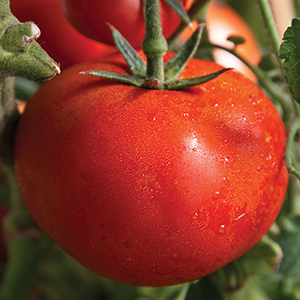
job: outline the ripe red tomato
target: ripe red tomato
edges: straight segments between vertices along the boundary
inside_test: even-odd
[[[151,90],[139,88],[92,76],[78,74],[82,71],[98,69],[128,74],[128,68],[119,54],[114,54],[99,62],[86,62],[67,69],[43,85],[30,100],[18,124],[15,142],[15,167],[20,188],[25,202],[32,216],[44,231],[72,256],[84,265],[102,276],[128,284],[152,286],[174,285],[202,277],[220,268],[244,253],[256,244],[274,222],[284,199],[288,181],[288,175],[285,163],[285,151],[286,133],[283,123],[273,104],[254,83],[236,71],[228,71],[214,80],[199,86],[180,91]],[[185,78],[197,76],[217,71],[222,67],[212,62],[192,59],[181,76]]]
[[[245,43],[238,45],[235,52],[254,65],[258,65],[261,59],[262,53],[258,42],[254,34],[249,26],[237,12],[226,3],[215,0],[212,0],[209,5],[206,16],[206,24],[208,31],[210,41],[215,44],[232,49],[235,45],[226,39],[230,36],[240,36],[245,39]],[[217,63],[225,67],[232,67],[241,72],[254,81],[256,81],[256,77],[250,69],[240,60],[228,52],[220,49],[214,49],[213,51],[214,59]],[[194,23],[192,28],[187,27],[181,36],[182,42],[186,41],[193,32],[193,27],[198,26]]]
[[[106,23],[108,22],[118,29],[125,38],[130,42],[133,47],[140,48],[144,36],[145,30],[143,12],[143,0],[108,0],[96,1],[90,0],[86,1],[74,0],[61,0],[62,2],[63,9],[67,18],[70,22],[78,31],[91,38],[109,45],[114,45],[111,33]],[[161,16],[163,32],[166,37],[170,36],[180,23],[181,21],[177,14],[176,14],[166,2],[161,1]],[[181,0],[181,1],[187,11],[194,0]]]
[[[30,21],[34,21],[40,29],[42,33],[38,41],[53,59],[60,63],[62,68],[84,61],[89,60],[97,59],[109,53],[113,52],[115,48],[94,41],[82,35],[71,26],[64,15],[61,7],[60,0],[10,0],[10,4],[12,12],[21,22]]]

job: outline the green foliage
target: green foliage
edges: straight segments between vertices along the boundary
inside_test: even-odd
[[[292,95],[297,102],[300,102],[300,42],[300,18],[296,18],[292,20],[292,26],[288,28],[284,34],[284,42],[281,44],[279,57],[284,60],[282,66],[287,85]]]

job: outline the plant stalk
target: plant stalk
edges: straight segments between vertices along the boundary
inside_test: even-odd
[[[278,58],[278,56],[280,45],[280,40],[275,22],[271,8],[269,3],[268,0],[258,0],[258,3],[265,23],[271,40],[273,48]]]
[[[144,87],[150,87],[154,85],[152,84],[158,85],[162,82],[164,82],[164,72],[163,57],[166,52],[168,47],[167,42],[163,35],[161,26],[160,13],[160,9],[159,0],[144,0],[145,2],[146,13],[145,14],[145,37],[142,43],[142,47],[143,51],[147,58],[147,74],[145,82]]]

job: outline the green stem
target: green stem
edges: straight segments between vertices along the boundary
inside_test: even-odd
[[[8,77],[0,76],[0,152],[1,160],[5,163],[12,164],[13,158],[13,140],[15,125],[17,120],[19,116],[17,105],[14,98],[14,86],[15,82],[14,77]]]
[[[286,163],[288,171],[295,176],[300,180],[300,173],[294,166],[292,156],[293,158],[292,150],[295,136],[299,129],[300,125],[300,106],[295,100],[295,106],[297,114],[297,116],[292,125],[290,130],[288,139],[287,143],[286,152]]]
[[[49,251],[52,242],[37,226],[28,212],[20,194],[13,165],[8,165],[4,164],[3,168],[6,174],[10,188],[10,199],[11,209],[3,224],[3,230],[7,241],[8,255],[8,260],[2,280],[0,298],[2,300],[9,300],[14,299],[23,300],[27,300],[32,292],[33,287],[36,280],[39,269]]]
[[[163,57],[167,49],[167,42],[163,35],[161,25],[159,0],[145,0],[145,6],[146,10],[145,19],[145,37],[142,43],[142,47],[143,51],[147,58],[147,74],[144,86],[147,87],[149,81],[150,85],[154,83],[164,82],[164,74]]]
[[[191,283],[187,283],[183,285],[180,293],[179,294],[174,300],[185,300],[187,296]]]
[[[269,3],[268,0],[258,0],[258,3],[260,7],[262,15],[266,25],[274,50],[278,58],[279,49],[280,45],[280,41],[275,22],[273,16],[271,8]]]

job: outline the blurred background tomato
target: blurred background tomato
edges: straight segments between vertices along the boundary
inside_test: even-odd
[[[31,21],[38,25],[42,33],[38,41],[53,59],[61,64],[62,69],[79,62],[96,59],[115,50],[115,48],[100,43],[92,40],[84,36],[75,30],[67,21],[63,13],[60,0],[11,0],[10,3],[12,13],[22,22]]]
[[[144,23],[143,0],[84,0],[61,0],[63,10],[67,18],[74,27],[79,31],[89,37],[109,45],[113,45],[113,41],[107,22],[111,24],[120,31],[123,36],[128,40],[133,47],[140,48],[144,37],[145,27]],[[161,20],[163,32],[165,37],[169,37],[181,22],[180,18],[175,12],[165,1],[161,1]],[[194,0],[180,0],[185,9],[188,10]]]
[[[207,10],[206,19],[206,25],[208,32],[208,36],[211,43],[228,48],[233,49],[235,46],[233,42],[226,40],[231,36],[235,37],[239,36],[244,38],[245,42],[236,46],[236,52],[242,57],[254,65],[258,65],[260,61],[262,54],[259,43],[249,26],[241,16],[230,6],[224,2],[215,0],[210,2]],[[248,67],[237,58],[225,50],[217,49],[213,49],[213,58],[217,63],[226,67],[233,67],[244,74],[251,79],[255,81],[256,77]],[[182,44],[191,35],[197,23],[195,21],[192,27],[184,30],[180,37]]]

